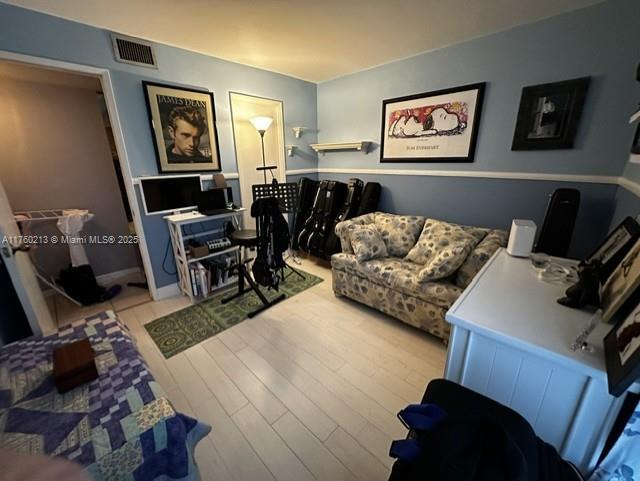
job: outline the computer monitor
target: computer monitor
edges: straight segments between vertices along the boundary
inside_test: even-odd
[[[158,176],[141,178],[140,183],[144,207],[146,215],[163,214],[169,213],[180,210],[191,209],[197,209],[196,194],[202,190],[202,184],[200,176],[196,175],[179,175]]]

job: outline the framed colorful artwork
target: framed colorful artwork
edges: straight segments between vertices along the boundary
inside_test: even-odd
[[[524,87],[522,93],[511,150],[529,150],[572,149],[590,80],[589,76],[560,82]]]
[[[214,98],[211,92],[143,81],[143,85],[159,171],[161,173],[220,171],[220,160],[215,118]]]
[[[381,162],[473,162],[484,93],[486,82],[384,100],[382,106]]]

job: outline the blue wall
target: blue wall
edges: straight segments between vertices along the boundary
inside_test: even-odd
[[[286,143],[300,145],[297,156],[287,158],[287,169],[339,168],[346,169],[376,169],[380,175],[359,176],[366,180],[378,180],[385,186],[381,208],[390,211],[420,213],[459,222],[507,228],[513,217],[528,217],[541,224],[548,193],[561,186],[574,186],[582,191],[583,203],[571,253],[581,257],[605,235],[610,221],[638,208],[640,204],[628,191],[606,184],[416,176],[384,175],[384,168],[495,171],[619,176],[624,171],[633,129],[627,125],[628,115],[638,99],[638,85],[633,79],[638,60],[640,4],[637,0],[610,0],[592,7],[431,52],[316,85],[296,79],[164,45],[156,45],[158,71],[115,63],[107,31],[0,3],[0,49],[101,67],[110,69],[133,176],[157,174],[157,169],[141,85],[143,79],[207,88],[214,92],[223,172],[237,172],[230,114],[229,91],[239,92],[284,100]],[[328,154],[319,158],[306,146],[310,143],[367,139],[379,142],[382,99],[481,81],[488,81],[474,164],[380,164],[378,148],[367,155],[345,152]],[[576,149],[545,152],[511,152],[510,147],[522,86],[590,75],[592,82],[576,141]],[[160,216],[142,218],[158,287],[176,281],[161,268],[168,239],[166,227]],[[295,139],[290,127],[300,125],[307,128],[302,139]],[[352,175],[319,173],[310,177],[346,179]],[[640,180],[640,169],[630,168],[629,178]],[[297,180],[300,175],[290,175],[289,180]]]
[[[336,153],[318,157],[319,168],[378,169],[377,179],[386,187],[382,208],[398,212],[410,212],[481,225],[507,227],[513,217],[533,218],[540,225],[549,193],[560,185],[556,182],[477,179],[458,177],[396,176],[384,175],[385,169],[418,169],[492,171],[619,176],[627,162],[632,130],[627,124],[630,112],[637,100],[638,85],[634,78],[638,60],[640,4],[637,0],[610,0],[605,3],[438,50],[322,83],[318,87],[318,125],[320,142],[368,139],[380,144],[381,100],[471,83],[486,81],[487,85],[474,163],[380,163],[380,150],[376,147],[368,156],[358,152]],[[592,80],[574,149],[550,151],[510,151],[522,87],[573,78],[590,75]],[[606,233],[615,206],[616,186],[581,183],[566,184],[581,190],[583,203],[571,254],[579,256],[590,250]],[[337,174],[323,173],[321,178],[334,178]]]
[[[145,79],[177,84],[207,88],[214,93],[220,149],[223,172],[234,174],[237,170],[230,114],[229,91],[240,92],[284,101],[285,143],[301,146],[297,156],[286,158],[288,169],[316,168],[316,155],[307,145],[316,141],[316,84],[164,45],[156,45],[158,71],[114,62],[108,31],[0,3],[0,49],[26,54],[110,69],[118,109],[125,138],[125,146],[130,162],[133,176],[153,175],[158,173],[141,83]],[[175,276],[167,275],[161,268],[168,236],[166,225],[160,216],[143,217],[144,230],[147,238],[157,287],[175,283]],[[308,128],[301,139],[295,139],[291,130],[294,125]]]

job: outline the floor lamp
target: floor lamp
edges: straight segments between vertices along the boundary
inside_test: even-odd
[[[267,168],[265,160],[264,135],[274,120],[270,117],[263,116],[259,116],[248,119],[257,131],[261,137],[262,157],[262,168],[257,169],[263,171],[264,183],[267,184],[266,172]]]

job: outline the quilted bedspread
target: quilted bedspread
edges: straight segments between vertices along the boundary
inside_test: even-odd
[[[134,481],[157,481],[174,479],[197,480],[199,475],[193,459],[194,445],[210,431],[210,427],[175,411],[150,373],[126,327],[109,311],[71,324],[46,337],[34,336],[0,348],[0,449],[27,453],[60,456],[83,465],[95,481],[129,480]],[[52,379],[52,349],[85,337],[89,338],[95,353],[99,378],[63,394],[57,392]]]

